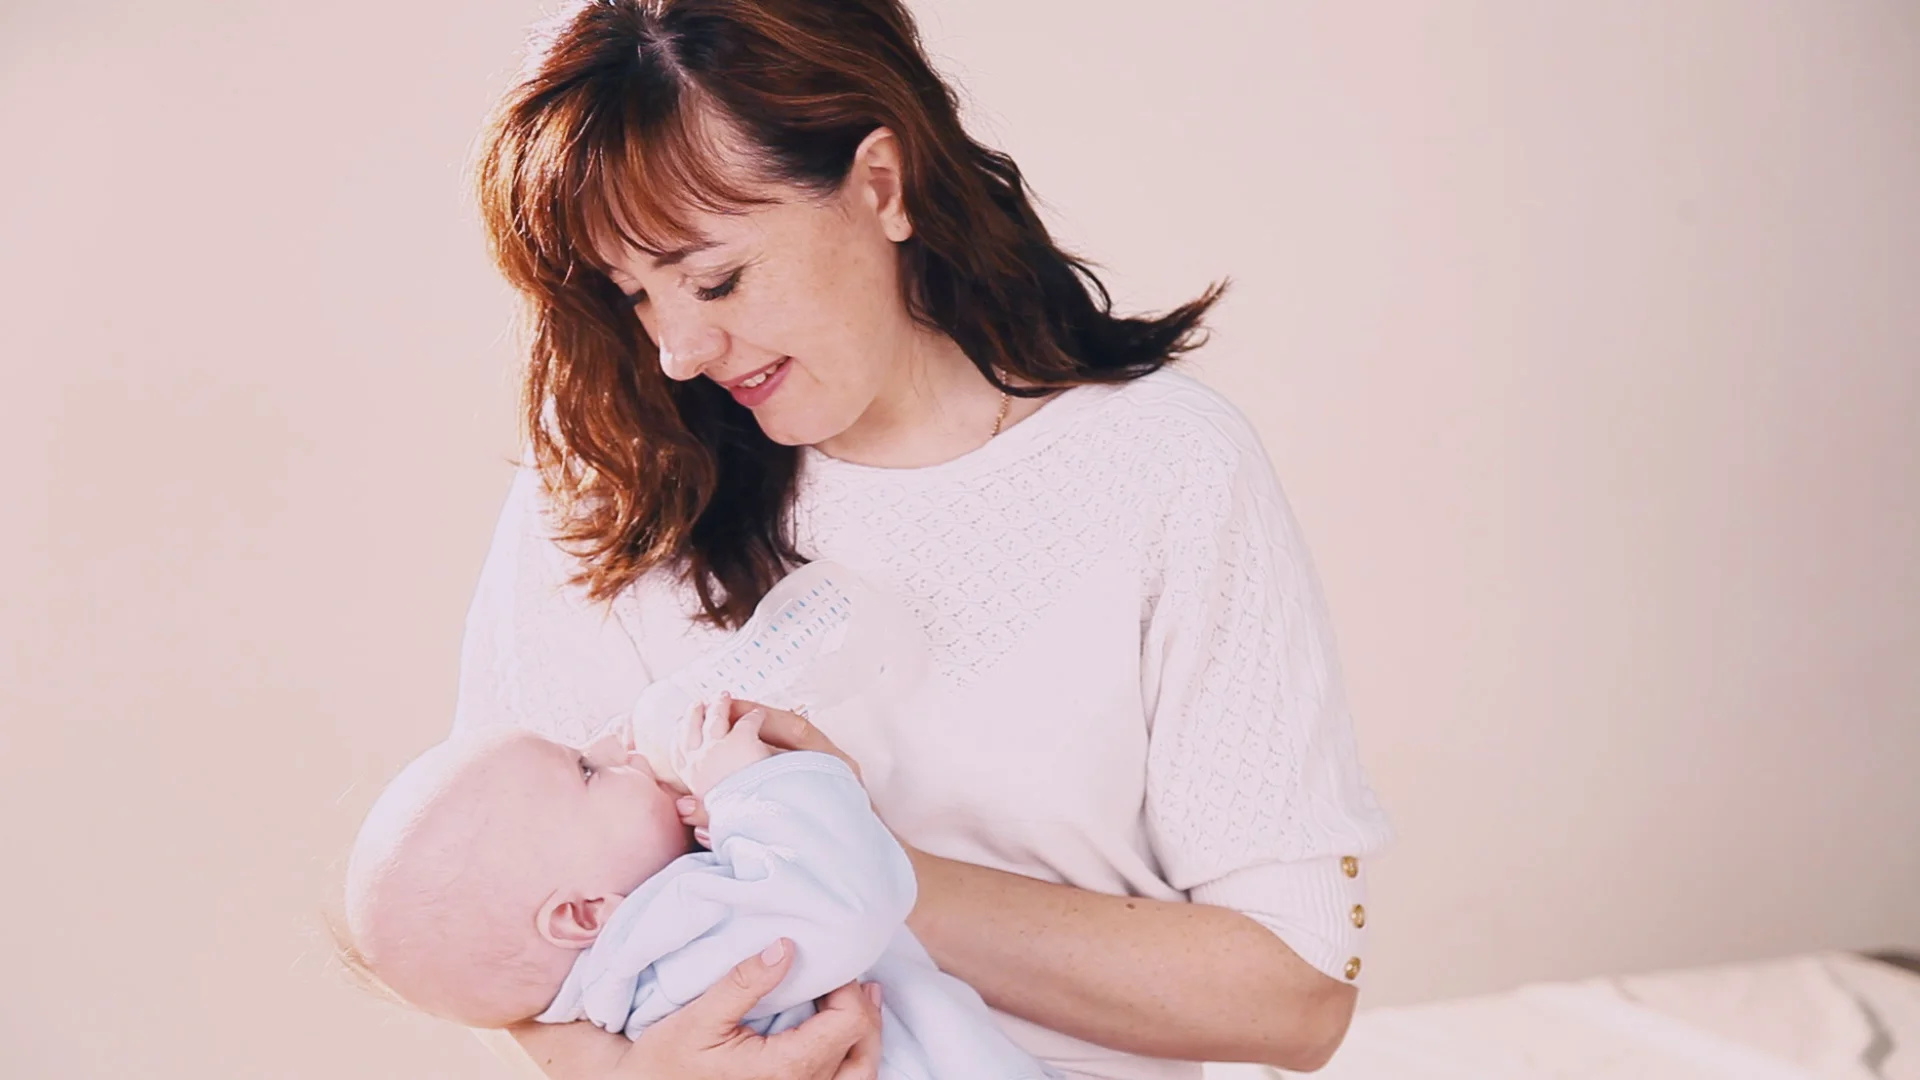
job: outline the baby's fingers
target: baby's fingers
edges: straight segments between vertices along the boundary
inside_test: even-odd
[[[679,733],[678,748],[682,754],[690,754],[700,746],[703,740],[703,731],[706,712],[706,706],[700,702],[690,706]]]
[[[728,734],[731,714],[731,695],[721,692],[706,705],[703,735],[703,741],[709,743],[718,742]]]

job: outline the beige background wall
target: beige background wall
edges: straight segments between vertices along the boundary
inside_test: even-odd
[[[1853,0],[1271,4],[937,0],[921,4],[930,41],[965,85],[986,133],[1025,164],[1067,239],[1104,264],[1127,305],[1169,306],[1227,272],[1238,280],[1201,370],[1257,420],[1310,534],[1335,611],[1367,758],[1404,841],[1375,867],[1374,1003],[1481,991],[1525,980],[1729,960],[1825,946],[1920,945],[1920,192],[1920,4]],[[0,7],[0,507],[0,853],[0,1076],[481,1078],[492,1071],[467,1037],[345,990],[313,930],[346,841],[379,783],[447,724],[462,613],[506,478],[513,433],[509,299],[485,266],[458,170],[485,105],[511,69],[533,1],[175,2]]]

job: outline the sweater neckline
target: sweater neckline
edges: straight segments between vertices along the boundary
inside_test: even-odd
[[[867,480],[934,481],[987,473],[1037,450],[1059,436],[1078,417],[1094,405],[1127,384],[1078,384],[1055,393],[1031,414],[974,449],[946,461],[920,466],[895,467],[860,464],[832,457],[811,444],[799,447],[807,471]]]

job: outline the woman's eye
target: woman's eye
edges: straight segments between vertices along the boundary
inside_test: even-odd
[[[730,295],[736,287],[741,277],[741,270],[736,270],[727,278],[719,284],[710,288],[697,288],[694,293],[702,301],[714,301]]]
[[[582,756],[579,760],[579,765],[584,781],[590,781],[596,773],[595,767]]]

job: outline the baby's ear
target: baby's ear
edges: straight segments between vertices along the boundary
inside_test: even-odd
[[[556,892],[544,902],[537,916],[538,929],[544,939],[562,949],[583,950],[591,946],[623,898],[617,895],[587,898],[572,893]]]

